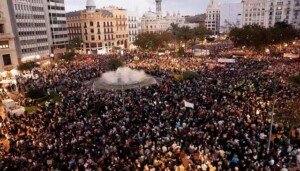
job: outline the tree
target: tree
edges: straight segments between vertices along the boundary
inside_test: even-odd
[[[180,47],[177,53],[178,55],[178,56],[182,57],[184,55],[185,51],[183,47]]]
[[[270,35],[271,39],[271,43],[278,44],[279,44],[291,41],[295,39],[298,35],[298,31],[291,26],[293,25],[290,25],[284,22],[278,22],[276,23],[275,23],[274,27],[269,28]]]
[[[206,27],[201,26],[199,27],[193,28],[193,31],[192,29],[194,36],[194,38],[198,39],[202,41],[209,35],[212,35],[213,33],[212,31],[207,29]]]
[[[231,30],[229,34],[229,38],[232,40],[235,45],[240,47],[245,46],[251,48],[253,48],[257,50],[261,50],[262,49],[269,44],[269,38],[267,29],[261,26],[257,25],[247,25],[242,28],[235,28]]]
[[[28,61],[30,62],[26,62],[19,64],[18,69],[20,71],[30,71],[34,68],[39,67],[39,66],[36,62],[32,61]]]
[[[174,24],[172,23],[170,28],[169,30],[172,34],[176,40],[178,42],[182,42],[185,44],[189,41],[193,40],[194,43],[194,45],[197,39],[201,40],[205,40],[204,39],[207,35],[211,35],[212,33],[212,32],[204,27],[198,27],[191,29],[191,28],[187,26],[181,27],[178,26],[178,24]]]
[[[28,91],[25,95],[25,97],[33,99],[40,99],[46,97],[46,94],[43,90],[39,89],[32,89]]]
[[[118,68],[123,66],[123,62],[115,58],[112,58],[108,61],[107,66],[108,70],[113,71],[118,69]]]
[[[157,49],[166,47],[168,43],[172,42],[173,40],[173,35],[169,32],[149,32],[151,33],[146,32],[144,33],[139,33],[134,43],[135,45],[144,50],[156,51]]]
[[[258,25],[247,25],[242,28],[234,28],[230,31],[229,36],[230,40],[232,40],[235,45],[240,47],[244,46],[255,49],[256,50],[261,50],[270,45],[278,44],[291,41],[295,39],[297,37],[299,37],[299,32],[290,25],[283,22],[275,23],[274,27],[266,28],[263,27]]]
[[[197,78],[199,76],[198,73],[191,71],[187,71],[182,74],[183,75],[183,79],[186,80],[191,80]]]
[[[72,61],[74,58],[76,54],[74,53],[76,52],[71,51],[73,52],[64,53],[66,54],[61,54],[59,57],[60,60],[68,61]]]
[[[67,49],[70,50],[72,50],[72,52],[75,48],[79,48],[81,46],[82,40],[80,38],[76,37],[76,38],[69,40],[69,44],[67,45]]]
[[[288,78],[290,81],[296,85],[300,86],[300,75],[298,72],[298,74],[291,76]]]
[[[207,42],[213,42],[215,39],[215,37],[207,36],[206,38]]]

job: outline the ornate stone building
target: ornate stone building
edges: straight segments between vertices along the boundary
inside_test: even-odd
[[[125,9],[120,8],[112,6],[108,7],[109,8],[96,9],[96,6],[93,0],[88,0],[86,6],[86,10],[78,11],[67,13],[67,22],[69,33],[70,39],[78,38],[83,41],[82,46],[83,53],[90,54],[99,54],[106,53],[110,51],[115,47],[128,48],[128,39],[127,12]]]
[[[127,20],[128,24],[129,38],[129,48],[130,50],[134,50],[136,48],[134,44],[133,44],[139,32],[139,26],[140,24],[138,16],[136,12],[128,12]]]
[[[213,31],[214,34],[218,34],[220,30],[220,7],[217,2],[217,0],[211,0],[211,1],[208,7],[207,6],[206,15],[205,24],[206,28],[212,31]]]
[[[12,25],[11,18],[9,14],[7,0],[1,0],[0,3],[0,70],[9,70],[17,66],[18,64],[18,58],[14,39],[15,37],[13,31]]]
[[[162,11],[162,5],[161,7],[162,0],[156,0],[156,12],[154,12],[150,10],[143,15],[141,19],[141,32],[155,32],[164,31],[168,29],[171,25],[172,23],[180,25],[184,25],[185,21],[184,17],[181,16],[179,12],[176,14],[170,15],[168,12],[166,16],[163,16]]]

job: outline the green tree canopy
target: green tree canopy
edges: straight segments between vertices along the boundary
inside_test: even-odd
[[[185,51],[183,47],[180,47],[177,53],[178,55],[178,56],[182,57],[184,55]]]
[[[197,27],[192,29],[195,39],[196,38],[202,41],[209,35],[212,35],[213,34],[211,30],[209,30],[206,28],[202,26],[201,27]]]
[[[267,29],[261,26],[257,25],[247,25],[242,28],[235,28],[230,31],[229,35],[230,39],[234,42],[235,46],[240,46],[240,47],[244,46],[256,49],[260,49],[268,45],[269,43],[269,39],[268,41],[269,36],[268,33],[269,33]]]
[[[191,71],[187,71],[182,74],[183,75],[183,79],[186,80],[191,80],[196,78],[200,75],[198,73]]]
[[[71,61],[73,60],[76,54],[76,53],[72,51],[73,52],[68,52],[64,54],[61,54],[59,57],[60,60]]]
[[[33,68],[38,67],[40,66],[35,62],[33,61],[28,61],[30,62],[26,62],[19,64],[18,69],[20,71],[31,71]]]
[[[69,44],[67,45],[67,49],[70,50],[74,50],[74,48],[79,48],[81,46],[82,40],[80,38],[76,37],[76,38],[69,40]]]
[[[123,62],[115,58],[111,58],[111,60],[110,58],[107,64],[107,69],[111,71],[117,70],[118,68],[123,66]]]
[[[195,42],[197,39],[202,40],[208,35],[212,34],[210,33],[213,33],[204,27],[197,27],[192,29],[188,26],[180,27],[176,24],[172,23],[170,28],[166,31],[160,32],[150,32],[140,33],[137,37],[136,41],[133,43],[137,46],[144,50],[148,50],[155,51],[160,48],[164,48],[167,47],[168,43],[180,42],[187,43],[187,42],[192,40]]]
[[[156,51],[157,49],[166,47],[168,43],[172,42],[173,40],[173,35],[169,32],[149,32],[151,33],[146,32],[144,33],[140,33],[137,37],[134,43],[137,46],[144,50]]]
[[[25,97],[33,99],[38,99],[46,97],[46,94],[43,90],[39,89],[32,89],[28,91],[25,95]]]
[[[299,32],[290,25],[285,23],[280,22],[282,23],[276,23],[273,27],[265,28],[261,26],[257,25],[247,25],[242,28],[234,28],[230,31],[229,36],[230,40],[232,40],[235,45],[236,46],[240,47],[244,46],[255,49],[256,50],[261,50],[265,47],[270,45],[277,44],[294,40],[295,38],[299,36]]]
[[[275,44],[282,43],[294,40],[298,35],[299,37],[298,31],[291,26],[293,25],[290,25],[284,22],[279,22],[274,25],[274,27],[269,28],[270,36],[271,40],[270,41]]]
[[[201,26],[199,27],[191,28],[187,26],[181,27],[177,26],[179,25],[177,24],[172,23],[170,28],[169,30],[173,35],[176,41],[178,42],[182,42],[185,44],[190,41],[193,41],[194,45],[197,39],[202,41],[206,38],[205,37],[212,34],[212,32],[206,28]]]

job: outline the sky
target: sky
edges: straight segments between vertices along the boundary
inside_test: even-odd
[[[182,15],[193,15],[198,14],[205,13],[207,7],[210,1],[211,0],[162,0],[162,11],[165,12],[169,12],[171,13],[176,12],[177,14],[178,10]],[[155,0],[94,0],[98,9],[107,6],[112,5],[124,8],[130,11],[137,11],[138,15],[140,16],[144,13],[150,9],[154,11],[155,9]],[[85,9],[86,1],[88,0],[65,0],[66,11],[69,12],[69,11],[80,10]],[[233,2],[241,2],[241,0],[217,0],[220,2],[218,3]]]

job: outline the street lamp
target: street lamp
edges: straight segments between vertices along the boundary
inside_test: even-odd
[[[269,154],[270,150],[271,138],[272,130],[274,119],[274,111],[275,105],[278,99],[277,99],[275,100],[274,101],[272,107],[271,116],[271,120],[269,134],[269,138],[267,146],[267,154]]]
[[[284,47],[287,47],[289,45],[286,43],[284,43]]]
[[[54,56],[53,52],[52,54],[51,52],[50,57],[53,58]]]

